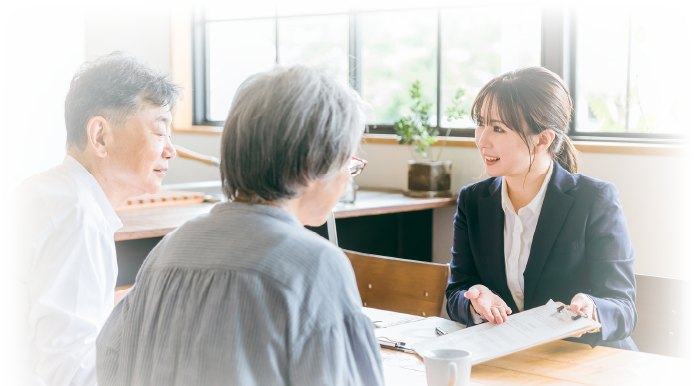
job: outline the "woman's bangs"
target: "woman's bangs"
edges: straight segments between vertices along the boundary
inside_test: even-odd
[[[517,132],[523,137],[525,122],[523,116],[524,115],[517,100],[518,96],[514,92],[512,85],[507,83],[505,87],[499,87],[494,98],[494,106],[499,119],[506,127]]]
[[[481,90],[476,97],[471,110],[471,117],[478,125],[483,124],[488,124],[492,116],[493,108],[496,104],[497,95],[496,94],[494,84],[489,84]]]

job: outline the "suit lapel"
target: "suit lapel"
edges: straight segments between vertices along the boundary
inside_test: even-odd
[[[524,298],[527,306],[532,297],[546,261],[550,252],[572,206],[574,198],[564,193],[575,185],[574,177],[563,169],[559,164],[555,162],[553,175],[548,185],[542,208],[534,234],[530,252],[524,275]]]
[[[479,205],[479,215],[480,229],[482,230],[481,239],[481,247],[483,251],[482,255],[492,276],[498,294],[514,312],[519,312],[507,285],[504,250],[504,223],[505,219],[503,210],[501,204],[501,178],[496,178],[489,188],[490,195],[481,199]]]

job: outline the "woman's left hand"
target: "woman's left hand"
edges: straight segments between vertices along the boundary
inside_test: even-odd
[[[572,312],[580,312],[586,314],[590,318],[592,318],[594,311],[594,304],[591,298],[582,293],[580,293],[575,295],[571,301],[570,305]],[[572,336],[577,338],[582,337],[583,333]]]

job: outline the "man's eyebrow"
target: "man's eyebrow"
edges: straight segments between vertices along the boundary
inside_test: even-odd
[[[155,120],[159,122],[160,121],[167,121],[172,120],[167,116],[161,115],[163,116],[160,116]]]

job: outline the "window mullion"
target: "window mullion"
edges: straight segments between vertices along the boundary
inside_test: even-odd
[[[193,125],[203,124],[208,121],[209,117],[208,111],[209,101],[209,73],[208,69],[209,65],[209,50],[207,46],[207,26],[202,7],[195,7],[193,13],[192,32],[192,37],[193,77]]]
[[[682,102],[683,103],[687,102],[687,98],[689,97],[689,54],[689,25],[687,25],[687,48],[686,53],[684,57],[684,93],[683,97]],[[682,127],[682,132],[685,133],[687,132],[687,124],[685,123]]]
[[[631,76],[631,65],[632,43],[632,23],[633,15],[630,10],[628,17],[628,34],[627,65],[626,97],[625,110],[626,115],[625,118],[625,132],[629,132],[630,119],[630,115],[631,83],[630,84]]]
[[[436,104],[437,118],[436,122],[437,128],[441,129],[442,121],[442,24],[442,12],[440,8],[437,11],[437,80],[436,84],[437,92]]]
[[[361,67],[361,28],[360,15],[355,12],[350,12],[349,17],[349,82],[351,87],[361,95],[361,84],[362,80]]]
[[[573,6],[567,10],[566,19],[568,24],[564,27],[565,35],[565,42],[568,46],[564,46],[564,59],[566,63],[565,67],[568,72],[564,78],[567,83],[567,87],[569,91],[570,97],[574,105],[574,108],[571,113],[571,118],[569,130],[569,135],[575,135],[576,131],[576,120],[575,115],[577,95],[578,95],[577,76],[577,12],[575,6]]]
[[[278,65],[280,64],[279,45],[279,29],[278,14],[277,7],[275,7],[275,15],[274,19],[275,23],[275,44],[276,64]]]

